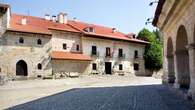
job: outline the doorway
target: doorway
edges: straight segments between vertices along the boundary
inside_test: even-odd
[[[26,62],[22,60],[21,60],[17,62],[16,67],[16,75],[19,76],[27,76],[28,75],[28,71]]]
[[[105,72],[106,74],[110,74],[111,76],[112,72],[112,63],[110,62],[105,62]]]

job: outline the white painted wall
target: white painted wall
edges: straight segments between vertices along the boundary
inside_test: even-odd
[[[53,51],[57,51],[72,52],[82,52],[81,38],[79,34],[68,33],[53,31],[52,40],[52,49]],[[63,48],[63,43],[66,43],[67,44],[67,48],[65,51]],[[76,45],[79,45],[80,49],[80,51],[77,51],[76,49]]]
[[[144,49],[145,47],[142,45],[129,43],[129,42],[120,41],[112,40],[100,39],[96,38],[84,37],[82,38],[83,50],[83,54],[85,54],[91,56],[92,46],[96,46],[97,48],[97,52],[99,52],[99,57],[93,57],[93,63],[97,63],[99,70],[103,75],[105,71],[104,63],[107,62],[112,62],[113,71],[119,71],[119,64],[122,64],[123,66],[123,71],[127,72],[125,73],[130,73],[134,74],[138,71],[135,72],[133,67],[134,59],[134,51],[137,50],[138,50],[139,59],[142,59],[138,61],[135,61],[140,64],[140,70],[139,72],[143,74],[144,73],[145,73],[143,57]],[[105,58],[106,47],[110,47],[111,48],[111,52],[113,52],[113,57],[109,59],[107,58]],[[119,48],[123,49],[123,54],[125,54],[125,59],[120,60],[118,57],[118,50]],[[92,65],[91,63],[91,67],[92,69]]]

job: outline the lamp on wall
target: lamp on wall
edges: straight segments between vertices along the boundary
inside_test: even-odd
[[[146,23],[145,21],[145,25],[149,25],[147,24],[152,23],[153,18],[147,18]]]
[[[151,6],[155,3],[159,3],[159,1],[152,1],[154,2],[150,2],[149,6]]]

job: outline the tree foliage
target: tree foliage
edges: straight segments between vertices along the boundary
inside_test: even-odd
[[[148,69],[152,71],[156,71],[162,68],[162,62],[163,64],[162,57],[162,37],[160,36],[160,32],[158,30],[151,32],[147,29],[146,30],[145,28],[141,30],[138,35],[138,39],[144,40],[150,42],[148,45],[146,45],[144,56],[145,61],[145,65],[146,69]]]

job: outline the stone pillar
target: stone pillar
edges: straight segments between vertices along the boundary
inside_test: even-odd
[[[177,50],[175,53],[174,57],[175,63],[175,67],[176,79],[175,84],[174,84],[176,88],[182,87],[183,88],[189,88],[190,82],[190,77],[189,64],[189,60],[188,56],[189,58],[188,51],[185,49],[179,49],[181,50]]]
[[[167,79],[168,83],[174,83],[175,82],[175,78],[174,65],[174,57],[171,53],[171,55],[167,55],[167,70],[168,68],[167,75]]]
[[[195,44],[193,43],[194,44],[189,44],[186,48],[188,49],[189,55],[189,59],[190,73],[190,88],[188,92],[189,95],[192,96],[193,99],[195,99]]]
[[[174,86],[175,88],[179,88],[179,79],[180,81],[178,71],[177,67],[178,69],[177,64],[177,54],[176,53],[178,52],[174,52],[174,65],[175,77],[175,81]]]
[[[169,83],[168,82],[168,66],[167,59],[168,61],[167,57],[163,57],[163,71],[162,82],[165,84]],[[166,56],[165,54],[164,56]]]

